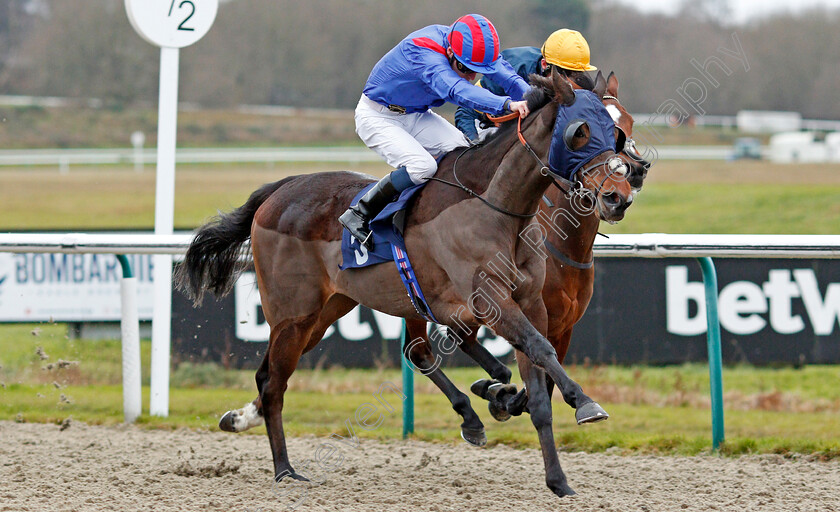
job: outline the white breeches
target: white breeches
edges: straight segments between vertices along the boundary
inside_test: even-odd
[[[421,113],[403,114],[396,113],[362,95],[355,111],[356,132],[367,146],[383,157],[390,166],[396,168],[404,166],[413,182],[419,184],[435,174],[437,167],[435,158],[459,147],[469,146],[469,142],[458,129],[442,117],[430,110]]]

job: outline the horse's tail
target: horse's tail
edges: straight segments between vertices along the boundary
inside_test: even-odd
[[[201,304],[205,291],[210,291],[217,297],[222,297],[230,291],[238,276],[247,265],[242,259],[249,249],[243,247],[250,237],[252,222],[258,208],[279,188],[291,178],[286,178],[277,182],[266,184],[251,194],[245,204],[227,213],[222,213],[198,229],[187,251],[183,262],[176,271],[175,280],[176,286],[184,291],[193,300],[195,305]]]

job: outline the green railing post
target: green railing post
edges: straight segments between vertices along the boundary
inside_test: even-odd
[[[123,274],[122,278],[129,278],[133,277],[132,269],[129,261],[126,256],[121,254],[117,254],[116,256],[121,266]]]
[[[123,276],[120,282],[121,331],[122,369],[124,408],[124,415],[126,423],[133,423],[142,414],[141,365],[139,323],[137,301],[137,280],[133,275],[132,269],[128,257],[121,255],[115,255],[122,267]]]
[[[402,436],[404,440],[408,435],[414,433],[414,376],[412,367],[405,357],[405,349],[408,341],[407,330],[405,320],[403,320],[400,340],[401,352],[401,363],[402,373],[403,393],[405,396],[403,403],[403,425]]]
[[[722,365],[720,326],[718,312],[718,300],[717,279],[714,264],[710,257],[702,257],[697,259],[701,267],[705,289],[707,324],[707,340],[709,364],[712,422],[712,430],[713,450],[718,450],[725,437],[724,432]]]

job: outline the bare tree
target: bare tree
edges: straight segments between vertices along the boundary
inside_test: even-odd
[[[686,86],[705,87],[705,96],[698,109],[706,113],[733,114],[742,108],[802,111],[804,116],[840,118],[840,104],[833,99],[840,84],[838,12],[817,11],[782,15],[737,26],[720,23],[728,8],[728,0],[705,0],[677,16],[649,15],[615,4],[580,5],[579,0],[464,0],[457,2],[438,0],[408,4],[391,0],[238,0],[221,3],[216,22],[205,38],[182,51],[180,99],[213,106],[247,103],[352,109],[374,64],[408,33],[431,23],[448,24],[465,13],[476,12],[486,15],[497,27],[503,47],[541,44],[553,30],[566,27],[581,29],[590,44],[593,64],[605,71],[616,70],[621,80],[622,101],[635,112],[654,112],[667,100],[680,101],[687,112],[695,113],[679,94]],[[116,105],[157,98],[159,52],[131,30],[122,3],[114,0],[0,0],[0,90],[26,94],[97,97]],[[749,71],[721,49],[733,50],[736,36],[749,62]],[[697,69],[707,64],[714,84]]]
[[[37,11],[29,0],[5,0],[0,3],[0,90],[5,89],[4,84],[8,80],[9,66],[20,65],[18,54],[19,45],[26,35],[32,24]]]

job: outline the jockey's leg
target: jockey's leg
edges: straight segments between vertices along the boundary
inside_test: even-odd
[[[401,167],[386,175],[360,198],[357,204],[350,206],[339,218],[340,223],[356,238],[366,247],[371,248],[372,244],[368,223],[404,190],[413,185],[405,167]]]
[[[418,142],[435,158],[442,156],[456,148],[470,146],[469,141],[463,133],[441,116],[430,110],[420,115],[411,132]],[[429,175],[418,176],[409,168],[412,179],[415,183],[419,183],[431,176],[436,170],[436,165],[434,171]]]
[[[355,117],[357,133],[365,144],[384,158],[387,163],[396,169],[378,183],[361,198],[358,205],[350,208],[338,219],[353,235],[365,244],[369,235],[368,222],[374,217],[403,190],[414,184],[418,184],[435,173],[437,165],[429,151],[415,137],[413,132],[416,126],[426,126],[421,120],[430,113],[404,114],[395,113],[363,96],[356,108]]]

